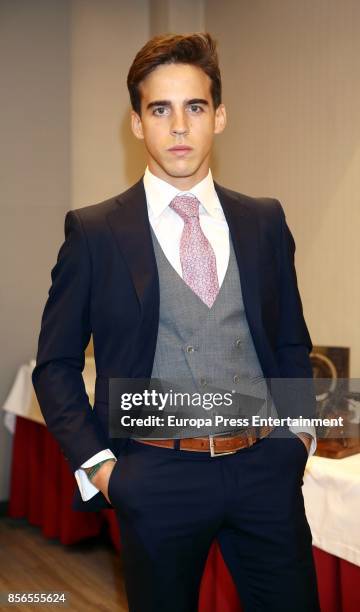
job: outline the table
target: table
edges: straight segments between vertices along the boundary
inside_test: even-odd
[[[14,518],[25,517],[32,524],[40,527],[44,536],[50,538],[58,538],[65,546],[96,535],[106,524],[115,549],[120,550],[120,536],[113,509],[105,509],[98,513],[74,512],[71,508],[71,502],[76,482],[63,456],[57,443],[41,421],[30,392],[19,394],[19,388],[14,393],[14,386],[5,405],[11,417],[11,397],[27,399],[27,409],[22,408],[22,416],[17,414],[13,423],[14,436],[9,515]],[[336,460],[313,457],[309,459],[304,477],[304,495],[306,511],[313,535],[315,559],[322,612],[358,612],[360,608],[360,537],[358,508],[360,496],[360,454],[340,460]],[[235,588],[216,543],[214,543],[209,554],[201,586],[199,612],[241,612],[241,606]],[[23,384],[27,374],[23,368],[21,376]],[[91,387],[92,374],[86,383]],[[31,363],[27,370],[31,378]],[[90,360],[87,367],[93,367]]]

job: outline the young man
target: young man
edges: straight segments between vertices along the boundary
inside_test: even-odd
[[[93,510],[113,505],[120,523],[126,585],[130,612],[196,612],[201,576],[211,543],[216,537],[240,595],[245,611],[310,612],[319,610],[309,528],[305,517],[301,486],[306,460],[315,445],[313,432],[289,432],[278,438],[266,427],[235,428],[213,435],[183,433],[176,442],[170,434],[167,439],[127,440],[108,436],[109,378],[192,378],[201,389],[218,380],[224,389],[233,389],[244,379],[312,378],[309,357],[311,343],[303,316],[294,267],[294,243],[279,202],[269,199],[256,199],[230,191],[213,182],[209,166],[214,135],[223,132],[227,116],[221,100],[221,82],[214,40],[207,34],[155,37],[139,51],[130,69],[127,81],[132,105],[131,126],[136,137],[144,141],[149,162],[143,178],[128,191],[101,204],[67,212],[64,241],[52,274],[52,284],[43,316],[33,383],[48,427],[55,436],[76,475],[80,492],[74,502],[76,508]],[[84,364],[84,352],[92,333],[97,372],[94,410],[90,406],[81,375]],[[285,411],[280,401],[276,408],[281,417]],[[309,413],[312,407],[303,405],[302,415]]]

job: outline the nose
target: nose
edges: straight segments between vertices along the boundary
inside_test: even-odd
[[[177,109],[179,110],[174,110],[172,118],[171,127],[170,127],[172,135],[182,135],[187,134],[189,130],[188,119],[187,115],[184,109]]]

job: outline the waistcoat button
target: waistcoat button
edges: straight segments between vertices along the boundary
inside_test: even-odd
[[[242,342],[243,341],[239,338],[240,339],[237,339],[235,344],[237,348],[241,348]]]
[[[240,376],[237,374],[235,374],[233,378],[233,382],[236,383],[238,383],[240,380]]]
[[[186,348],[186,352],[189,353],[195,352],[193,351],[195,350],[193,346],[189,345]]]

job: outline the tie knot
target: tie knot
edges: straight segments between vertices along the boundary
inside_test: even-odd
[[[195,196],[187,195],[178,195],[171,201],[170,206],[181,218],[185,221],[192,217],[199,218],[199,206],[200,202]]]

